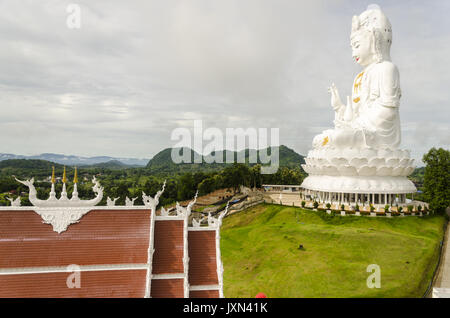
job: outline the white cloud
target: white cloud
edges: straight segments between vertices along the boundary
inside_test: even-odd
[[[0,152],[24,154],[54,152],[70,154],[150,157],[158,151],[171,145],[170,136],[173,129],[180,126],[192,127],[194,119],[203,119],[205,127],[279,127],[281,142],[305,154],[317,129],[331,127],[333,117],[326,87],[334,81],[344,96],[349,94],[352,80],[359,68],[352,63],[349,42],[351,17],[363,11],[370,2],[360,4],[353,1],[238,0],[218,1],[203,0],[183,1],[78,1],[81,7],[82,29],[72,30],[65,26],[67,1],[9,1],[0,2],[0,129],[3,140]],[[401,116],[403,127],[404,146],[411,148],[414,157],[419,158],[432,146],[448,147],[449,111],[446,104],[449,97],[450,66],[449,21],[445,16],[449,8],[448,3],[415,1],[380,1],[380,5],[392,22],[394,34],[392,55],[401,72],[402,87]]]

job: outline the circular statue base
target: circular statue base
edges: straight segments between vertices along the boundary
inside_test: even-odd
[[[374,193],[379,194],[404,194],[416,192],[416,187],[410,180],[405,177],[383,176],[340,176],[318,175],[309,175],[303,182],[301,186],[305,189],[315,191],[339,193],[359,193],[370,194]]]
[[[352,28],[350,36],[350,42],[354,59],[362,68],[361,72],[354,77],[351,96],[347,96],[347,104],[342,103],[337,87],[333,84],[328,88],[331,95],[331,105],[334,111],[334,129],[327,129],[313,138],[313,149],[309,151],[302,168],[309,175],[302,184],[305,199],[331,203],[364,204],[388,204],[409,203],[405,195],[416,192],[416,186],[407,178],[415,169],[414,160],[410,156],[409,150],[399,148],[401,144],[401,133],[399,109],[401,93],[399,71],[390,58],[390,48],[392,41],[392,26],[380,8],[372,6],[358,16],[352,17]]]

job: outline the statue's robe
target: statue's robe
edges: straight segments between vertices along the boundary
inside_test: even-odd
[[[401,139],[401,134],[399,112],[400,99],[401,95],[399,72],[396,66],[392,62],[386,61],[368,66],[364,72],[360,86],[356,90],[354,85],[352,96],[353,107],[355,111],[352,127],[362,130],[365,140],[366,146],[374,148],[385,148],[396,149],[400,145]]]
[[[313,143],[314,148],[329,146],[336,148],[365,148],[363,147],[397,149],[401,141],[401,136],[399,112],[399,103],[401,95],[399,75],[397,67],[391,61],[383,61],[383,62],[371,64],[362,72],[356,76],[353,85],[351,102],[352,102],[353,117],[350,121],[346,122],[343,118],[346,106],[342,104],[341,109],[336,109],[335,129],[327,130],[314,138]]]

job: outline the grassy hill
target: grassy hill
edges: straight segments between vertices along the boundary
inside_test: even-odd
[[[172,148],[166,148],[154,156],[147,164],[147,168],[155,172],[178,172],[178,173],[203,171],[203,172],[223,169],[228,165],[225,163],[206,163],[204,157],[202,163],[193,163],[195,157],[199,156],[199,154],[189,148],[174,148],[180,153],[184,153],[180,151],[187,151],[192,163],[183,163],[177,164],[173,162],[171,156]],[[304,157],[293,150],[283,145],[278,148],[279,154],[279,167],[300,168],[300,165],[304,163]],[[245,163],[250,164],[249,160],[250,156],[250,149],[246,149],[239,152],[227,151],[220,151],[218,156],[226,160],[227,153],[237,160],[239,154],[243,154],[245,159]],[[258,163],[262,163],[259,160],[261,150],[258,150],[257,155]],[[214,152],[212,155],[216,155]]]
[[[224,297],[253,297],[259,292],[263,292],[269,297],[421,297],[427,288],[437,261],[439,245],[443,235],[443,225],[446,221],[443,216],[392,218],[382,218],[330,216],[323,212],[315,212],[295,207],[262,204],[225,218],[221,231],[221,248],[224,267]],[[381,288],[367,288],[366,281],[370,274],[366,271],[368,264],[379,264],[381,271]],[[298,249],[300,244],[304,245],[304,250]]]

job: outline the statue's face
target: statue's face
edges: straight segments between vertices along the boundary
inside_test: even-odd
[[[369,65],[375,62],[375,56],[373,46],[372,35],[368,32],[361,31],[354,34],[351,39],[352,55],[355,62],[364,67]]]

